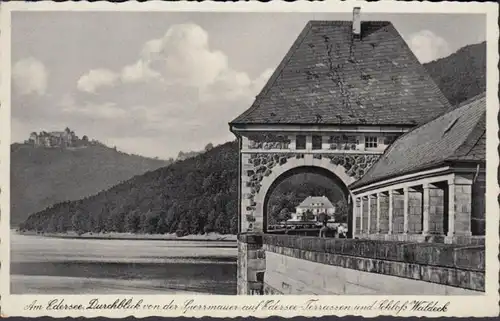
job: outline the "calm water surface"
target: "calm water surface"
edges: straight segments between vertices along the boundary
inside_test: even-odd
[[[236,259],[237,251],[235,242],[205,241],[128,240],[67,239],[20,235],[11,232],[11,293],[16,294],[32,293],[49,294],[108,294],[115,293],[119,294],[188,293],[221,294],[236,295]]]

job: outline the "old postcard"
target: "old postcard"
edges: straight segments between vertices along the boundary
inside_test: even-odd
[[[499,217],[497,171],[498,164],[498,5],[481,3],[333,2],[263,3],[252,1],[241,3],[184,2],[106,3],[3,3],[1,10],[1,139],[0,143],[1,265],[1,316],[105,317],[148,316],[321,316],[325,315],[398,316],[497,316],[499,312]]]

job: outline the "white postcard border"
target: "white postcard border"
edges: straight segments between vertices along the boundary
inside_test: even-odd
[[[169,3],[152,1],[143,3],[131,2],[116,4],[104,2],[93,3],[68,1],[63,3],[42,2],[32,3],[16,2],[2,3],[0,12],[1,48],[0,56],[1,62],[0,153],[0,180],[1,240],[0,303],[2,316],[20,316],[31,317],[47,315],[57,317],[76,316],[95,317],[123,317],[131,315],[138,317],[154,316],[200,316],[223,317],[246,316],[268,317],[274,315],[289,317],[298,315],[309,316],[334,315],[360,315],[367,316],[388,315],[411,316],[453,316],[457,317],[478,316],[497,316],[499,312],[499,264],[498,260],[499,232],[497,223],[500,219],[497,198],[499,189],[496,175],[499,162],[498,151],[498,68],[498,5],[491,3],[464,3],[448,2],[432,3],[420,2],[416,3],[384,1],[374,3],[361,1],[331,2],[301,2],[289,3],[278,1],[268,3],[252,2],[224,3],[204,2],[200,3],[186,2],[177,2]],[[487,14],[487,169],[488,174],[486,185],[488,223],[486,227],[486,253],[485,294],[474,296],[438,296],[432,297],[404,296],[260,296],[126,295],[10,295],[9,259],[10,255],[9,228],[10,198],[10,75],[11,71],[10,42],[10,14],[14,11],[179,11],[236,12],[351,12],[354,5],[361,6],[364,12],[379,13],[474,13]],[[325,305],[340,305],[369,304],[382,300],[410,301],[415,300],[436,300],[443,303],[450,302],[447,311],[442,313],[420,311],[383,311],[379,310],[365,311],[346,311],[288,310],[284,308],[275,310],[259,309],[266,300],[280,300],[282,305],[303,304],[308,300],[315,298]],[[67,304],[83,304],[96,297],[103,303],[110,303],[119,298],[132,299],[135,303],[142,299],[144,304],[158,305],[162,309],[97,310],[26,310],[27,306],[35,301],[44,305],[51,299],[64,299]],[[191,310],[184,313],[182,309],[163,309],[172,299],[179,307],[191,300],[200,305],[237,305],[239,309]]]

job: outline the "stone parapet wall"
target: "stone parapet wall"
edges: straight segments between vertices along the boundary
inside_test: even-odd
[[[421,296],[450,295],[464,295],[471,296],[484,295],[484,292],[471,290],[408,278],[368,272],[326,264],[268,251],[266,255],[266,272],[264,278],[264,295],[271,295],[283,294],[288,295],[417,295]]]
[[[312,237],[296,237],[284,235],[270,235],[266,234],[262,237],[265,251],[308,261],[355,270],[409,279],[418,280],[477,291],[484,291],[485,253],[484,246],[465,246],[456,244],[420,243],[370,240],[335,239],[324,239]],[[266,267],[266,273],[270,271],[271,267]]]

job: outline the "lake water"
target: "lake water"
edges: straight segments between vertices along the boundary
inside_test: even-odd
[[[11,233],[11,294],[156,294],[177,294],[195,293],[236,295],[236,260],[237,250],[235,242],[219,241],[121,240],[69,239],[22,235]]]

